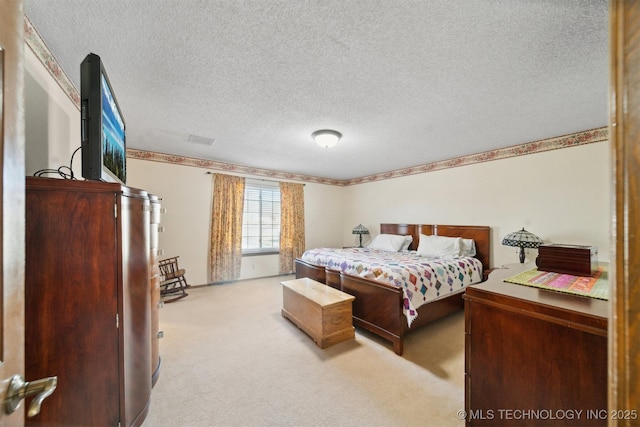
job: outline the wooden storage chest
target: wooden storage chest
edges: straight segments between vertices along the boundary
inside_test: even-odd
[[[592,246],[571,245],[561,244],[549,244],[538,247],[539,252],[536,261],[537,266],[539,270],[579,276],[590,276],[594,275],[598,268],[597,248]]]
[[[356,337],[352,321],[352,302],[355,297],[308,278],[302,278],[293,280],[281,282],[283,286],[283,301],[282,316],[290,320],[306,333],[322,348]]]

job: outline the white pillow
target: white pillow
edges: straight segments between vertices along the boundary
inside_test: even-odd
[[[371,249],[374,249],[392,252],[399,252],[406,242],[405,236],[398,235],[384,234],[378,234],[373,240],[367,247]]]
[[[461,238],[461,249],[460,256],[465,257],[474,257],[476,254],[476,249],[475,242],[473,239],[469,239]]]
[[[421,256],[428,257],[451,258],[460,256],[461,250],[461,238],[457,237],[457,238],[442,236],[428,236],[421,234],[417,251],[417,254]]]
[[[412,236],[411,235],[407,235],[405,236],[404,237],[404,242],[400,250],[401,251],[407,251],[413,240]]]

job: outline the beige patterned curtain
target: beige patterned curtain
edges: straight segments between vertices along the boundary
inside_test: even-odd
[[[240,276],[240,272],[242,256],[242,229],[244,196],[245,178],[220,174],[214,174],[213,179],[212,215],[209,251],[209,262],[210,282],[226,281],[236,279]]]
[[[305,232],[304,209],[304,185],[300,184],[280,182],[281,204],[281,220],[279,256],[279,270],[280,274],[286,274],[294,272],[295,259],[301,256],[305,249]]]

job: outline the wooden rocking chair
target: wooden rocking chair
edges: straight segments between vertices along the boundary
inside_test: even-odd
[[[186,288],[189,287],[185,277],[185,269],[180,269],[178,265],[178,256],[158,261],[161,274],[160,294],[164,302],[168,303],[176,301],[187,296]]]

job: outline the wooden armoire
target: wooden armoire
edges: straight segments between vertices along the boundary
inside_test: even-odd
[[[160,366],[156,347],[152,356],[152,335],[157,328],[157,315],[154,311],[153,264],[150,238],[152,203],[158,203],[147,192],[114,183],[27,177],[26,192],[25,337],[25,370],[27,379],[58,376],[58,387],[42,406],[40,414],[26,420],[26,425],[66,426],[70,425],[113,426],[134,426],[142,424],[148,412],[154,370]]]

